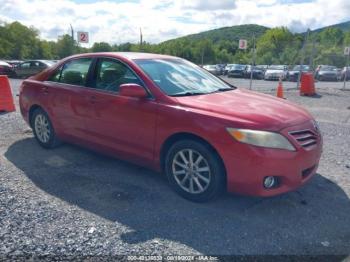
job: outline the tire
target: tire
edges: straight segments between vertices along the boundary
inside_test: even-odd
[[[195,202],[206,202],[215,198],[225,191],[225,171],[222,163],[218,155],[206,144],[192,140],[181,140],[172,145],[166,154],[165,163],[165,172],[173,190],[186,199]],[[190,152],[192,152],[192,162],[193,166],[185,164],[184,157],[190,163]],[[176,176],[175,172],[179,173]],[[182,186],[180,185],[182,181]]]
[[[47,149],[54,148],[61,144],[61,143],[57,137],[51,121],[50,120],[48,115],[43,109],[39,108],[33,112],[33,113],[31,117],[31,125],[35,137],[40,146]]]

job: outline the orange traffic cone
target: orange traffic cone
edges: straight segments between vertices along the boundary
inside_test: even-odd
[[[277,89],[276,96],[279,98],[285,99],[284,96],[282,81],[282,80],[280,77]]]
[[[300,95],[303,96],[312,96],[316,94],[314,80],[314,78],[312,73],[303,73],[301,77]]]
[[[4,75],[0,75],[0,111],[2,111],[11,112],[16,111],[12,94],[8,78]]]

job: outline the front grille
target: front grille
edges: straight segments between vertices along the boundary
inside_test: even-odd
[[[298,130],[300,131],[295,131],[289,132],[290,135],[294,137],[294,138],[302,147],[307,148],[317,144],[317,135],[313,132],[310,130]]]

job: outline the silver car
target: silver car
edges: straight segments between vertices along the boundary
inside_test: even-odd
[[[50,67],[55,64],[53,61],[47,60],[29,60],[31,61],[26,61],[18,65],[15,69],[15,76],[21,78],[25,78],[36,74],[39,73],[49,67]]]
[[[288,66],[284,65],[272,65],[268,67],[268,68],[265,72],[264,79],[267,80],[278,80],[281,78],[282,80],[286,80],[288,72]]]
[[[203,68],[211,73],[215,75],[220,75],[220,67],[219,69],[217,65],[204,65]]]

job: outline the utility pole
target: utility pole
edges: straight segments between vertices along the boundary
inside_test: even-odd
[[[253,48],[252,61],[251,65],[250,80],[250,86],[249,88],[251,91],[252,87],[253,73],[253,69],[255,64],[256,52],[256,45],[255,34],[253,34]]]
[[[297,84],[297,89],[299,89],[300,85],[301,76],[302,72],[302,66],[304,63],[305,51],[306,47],[310,32],[310,29],[308,29],[306,34],[305,37],[301,52],[300,66],[299,71],[298,79]]]
[[[346,66],[344,72],[344,77],[343,90],[347,89],[346,88],[347,75],[349,67],[349,61],[350,53],[347,54],[347,59]]]
[[[75,50],[74,45],[74,30],[72,26],[72,24],[70,24],[71,31],[71,35],[72,49],[72,53],[74,53],[74,48]]]
[[[309,60],[309,64],[310,68],[314,69],[313,68],[313,61],[315,56],[316,48],[316,43],[315,39],[313,39],[312,44],[312,50],[311,55]]]
[[[142,33],[142,29],[140,27],[140,51],[142,51],[143,37]]]
[[[202,48],[201,57],[201,62],[203,68],[204,58],[204,47]]]

